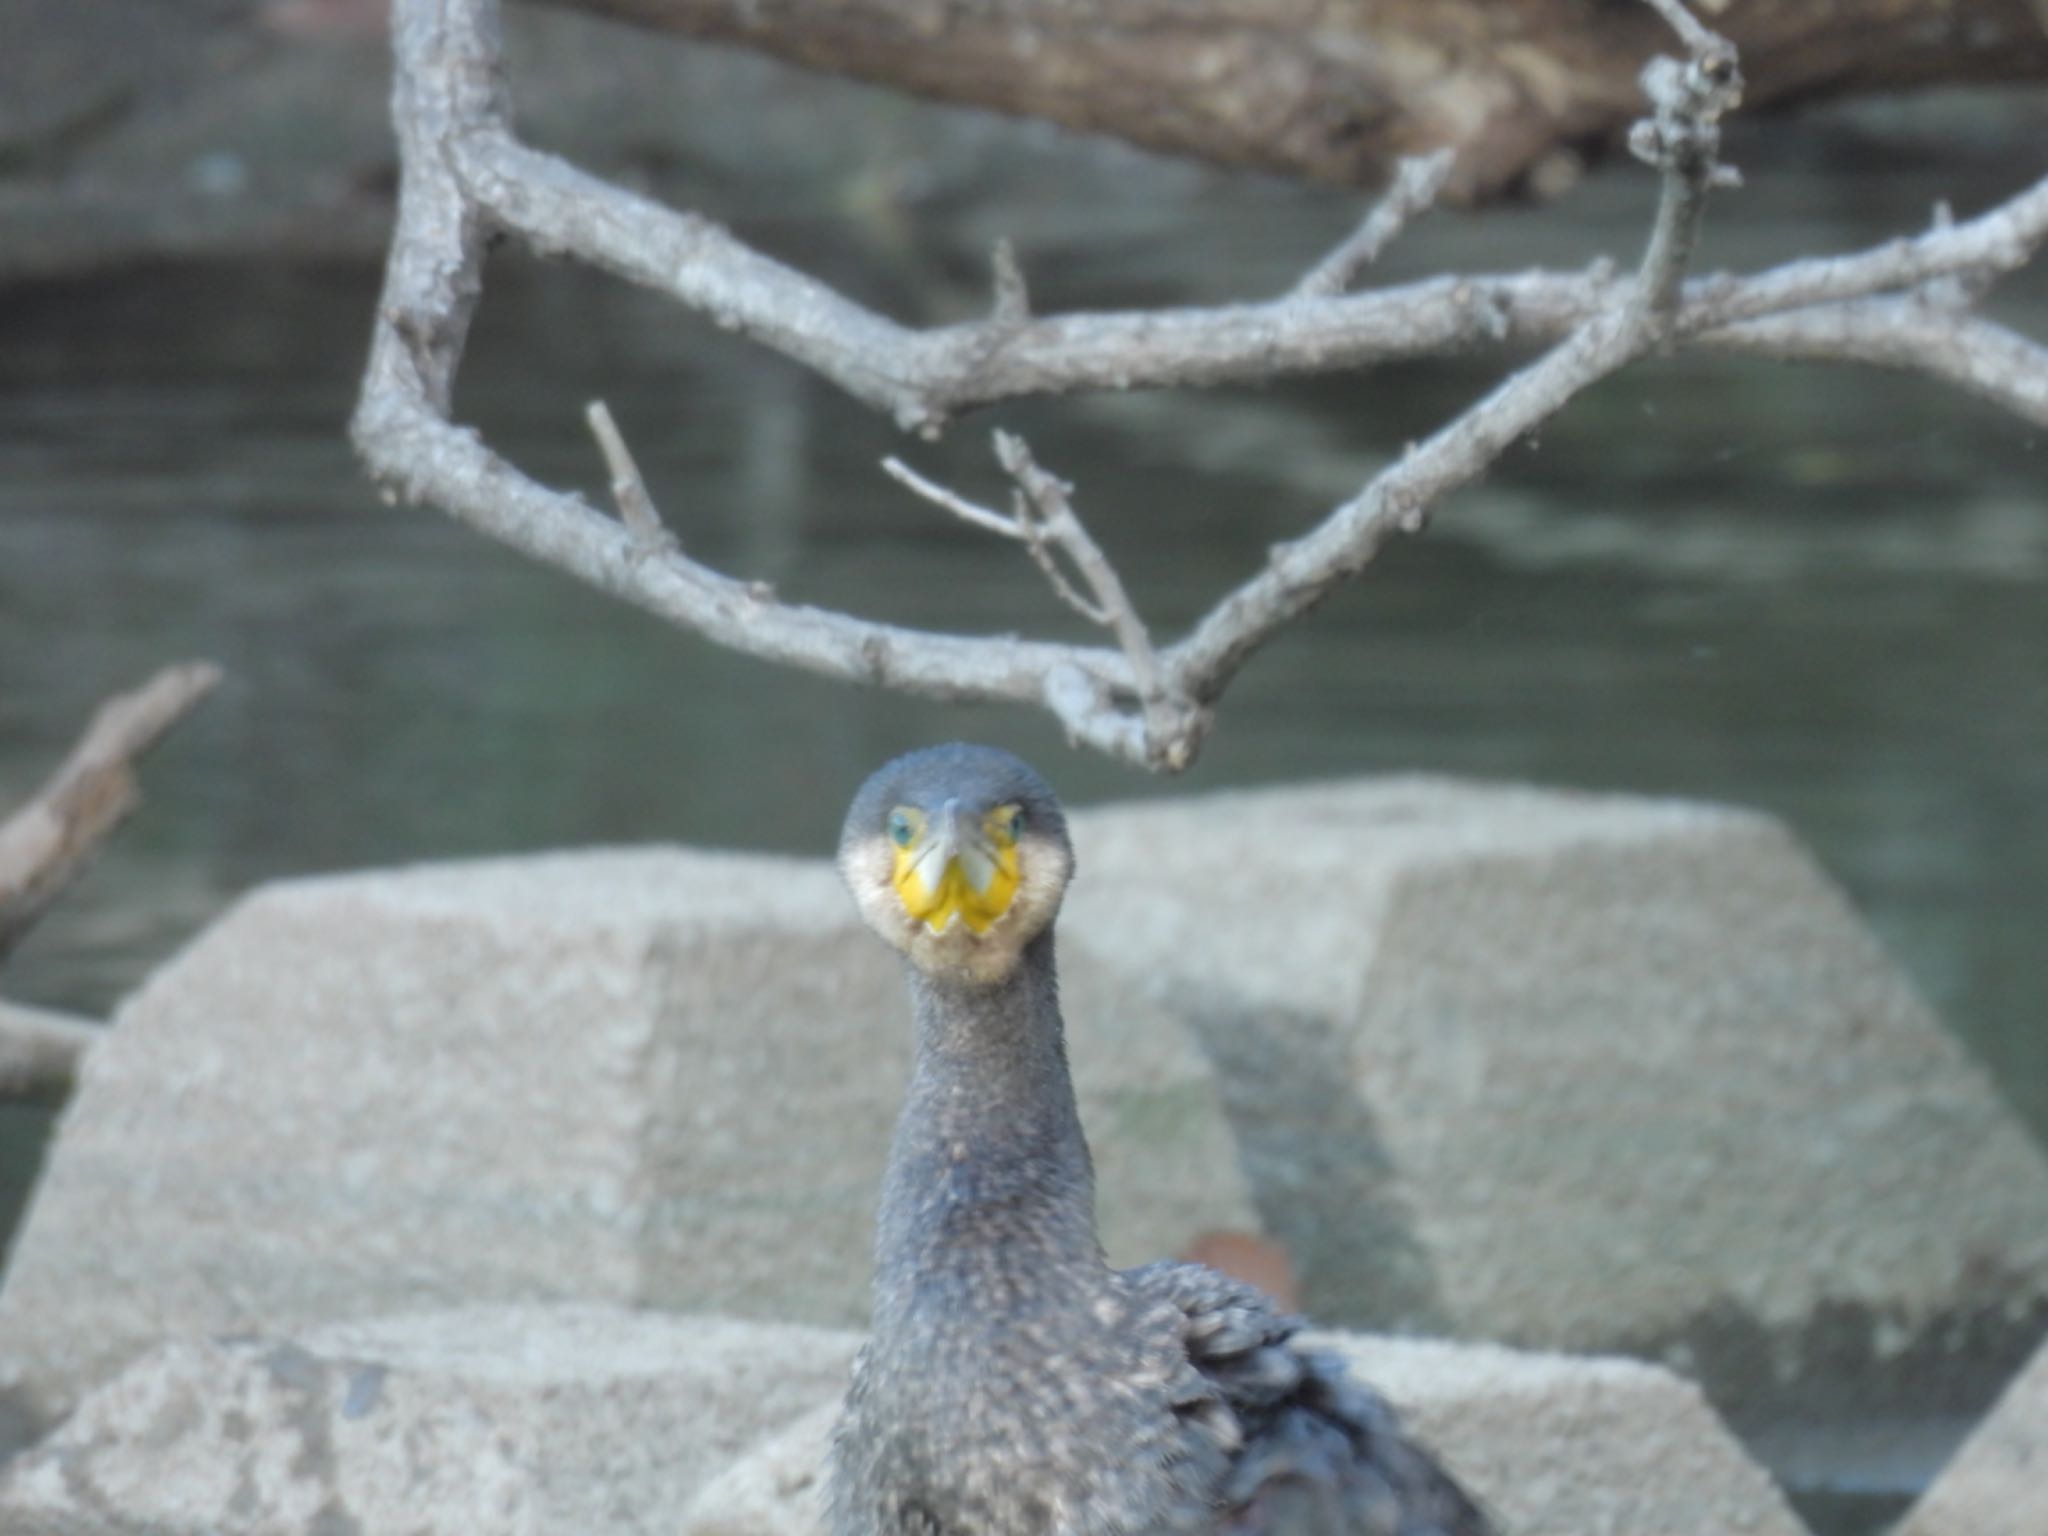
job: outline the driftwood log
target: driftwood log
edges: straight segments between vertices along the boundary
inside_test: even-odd
[[[1577,167],[1619,141],[1641,109],[1640,69],[1669,39],[1654,15],[1622,0],[873,0],[557,0],[661,30],[746,46],[795,63],[922,95],[1110,134],[1161,150],[1349,185],[1378,186],[1401,158],[1448,148],[1457,154],[1446,195],[1461,202],[1527,186],[1541,192],[1567,183]],[[1720,0],[1697,8],[1741,53],[1750,107],[1931,84],[2048,78],[2048,0]]]

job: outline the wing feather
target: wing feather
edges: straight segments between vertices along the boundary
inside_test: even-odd
[[[1192,1373],[1174,1403],[1188,1431],[1230,1451],[1228,1468],[1215,1494],[1211,1528],[1235,1536],[1494,1536],[1490,1521],[1428,1453],[1405,1435],[1393,1410],[1376,1392],[1350,1375],[1340,1358],[1297,1345],[1300,1320],[1282,1312],[1258,1289],[1202,1265],[1162,1262],[1124,1273],[1124,1282],[1145,1298],[1174,1305],[1186,1319],[1182,1339]]]

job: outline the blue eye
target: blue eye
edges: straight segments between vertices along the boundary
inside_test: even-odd
[[[891,813],[888,824],[888,835],[898,848],[907,848],[913,840],[914,830],[911,820],[906,812],[900,809]]]
[[[1012,811],[1006,823],[1005,829],[1008,839],[1013,842],[1020,838],[1025,824],[1024,814],[1021,808]]]

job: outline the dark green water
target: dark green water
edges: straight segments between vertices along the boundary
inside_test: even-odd
[[[667,839],[821,853],[865,768],[906,744],[962,733],[1016,745],[1079,799],[1412,768],[1735,801],[1780,814],[1811,844],[2037,1135],[2048,1129],[2048,448],[2039,432],[1928,383],[1861,372],[1682,359],[1643,368],[1587,398],[1253,665],[1229,699],[1204,761],[1177,786],[1069,752],[1038,715],[929,705],[830,685],[719,652],[528,565],[431,513],[383,508],[363,486],[341,438],[376,286],[373,272],[242,267],[149,272],[0,295],[0,805],[26,794],[102,695],[179,656],[219,659],[228,684],[147,767],[148,809],[7,968],[11,994],[98,1013],[236,893],[264,879],[316,870],[570,844]],[[531,473],[603,496],[580,405],[609,396],[679,534],[698,555],[804,598],[936,626],[1071,633],[1027,562],[905,497],[874,465],[895,450],[968,490],[994,494],[982,420],[916,446],[799,372],[598,278],[513,262],[495,271],[460,405]],[[1159,631],[1172,635],[1279,537],[1300,528],[1495,375],[1491,357],[1255,391],[1033,404],[997,413],[1065,476]],[[1170,207],[1082,211],[1027,199],[1006,212],[1044,305],[1190,301],[1278,289],[1346,223],[1339,200],[1221,179]],[[1710,258],[1748,263],[1919,227],[1937,190],[1970,207],[2026,174],[1996,164],[1957,174],[1765,175],[1723,208]],[[907,318],[950,317],[979,302],[981,229],[936,209],[904,250],[826,225],[760,224],[753,237]],[[1415,234],[1400,260],[1498,268],[1632,250],[1648,188],[1622,172],[1556,213],[1437,219]],[[0,1110],[0,1193],[20,1199],[43,1122]],[[2015,285],[2007,313],[2048,335],[2040,281]]]

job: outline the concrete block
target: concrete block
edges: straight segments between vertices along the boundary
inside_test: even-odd
[[[762,1434],[842,1394],[858,1336],[826,1330],[583,1307],[521,1307],[424,1314],[316,1329],[297,1340],[183,1341],[158,1346],[87,1397],[63,1427],[0,1474],[0,1529],[63,1536],[470,1536],[559,1536],[567,1531],[669,1536],[698,1487]]]
[[[1213,1058],[1266,1229],[1293,1253],[1308,1313],[1327,1322],[1492,1338],[1533,1347],[1657,1354],[1700,1374],[1724,1409],[1860,1407],[1903,1392],[1928,1411],[1989,1400],[2048,1320],[2048,1163],[1794,839],[1766,817],[1712,806],[1420,779],[1391,779],[1210,796],[1096,810],[1075,819],[1081,872],[1062,924],[1063,953],[1084,949],[1142,982],[1192,1024]]]
[[[0,1358],[29,1407],[46,1416],[158,1338],[237,1331],[289,1335],[326,1320],[491,1301],[575,1299],[852,1325],[867,1320],[871,1213],[907,1071],[911,1024],[897,958],[864,929],[826,862],[652,849],[564,854],[300,881],[265,888],[237,906],[122,1007],[64,1119],[0,1294]],[[1076,1075],[1100,1170],[1106,1231],[1121,1260],[1171,1254],[1201,1230],[1256,1224],[1208,1064],[1183,1027],[1128,982],[1081,956],[1069,967],[1068,994],[1088,1024]]]
[[[1694,1384],[1656,1366],[1631,1360],[1510,1351],[1506,1348],[1355,1335],[1324,1336],[1396,1405],[1413,1434],[1439,1451],[1454,1474],[1493,1513],[1506,1536],[1583,1536],[1587,1532],[1658,1536],[1803,1536],[1804,1529],[1767,1473],[1747,1456]]]
[[[823,1536],[827,1518],[825,1503],[830,1445],[841,1411],[840,1402],[822,1403],[781,1429],[770,1432],[703,1485],[686,1510],[680,1528],[681,1536]]]
[[[2039,1536],[2048,1531],[2048,1343],[2044,1343],[1900,1526],[1895,1536]]]
[[[1397,1406],[1407,1426],[1488,1510],[1505,1536],[1803,1536],[1803,1527],[1764,1472],[1747,1458],[1694,1387],[1659,1368],[1632,1361],[1521,1353],[1498,1348],[1331,1333],[1316,1341],[1341,1352]],[[682,1536],[821,1536],[823,1468],[837,1405],[825,1405],[767,1437],[701,1488],[684,1519]]]

